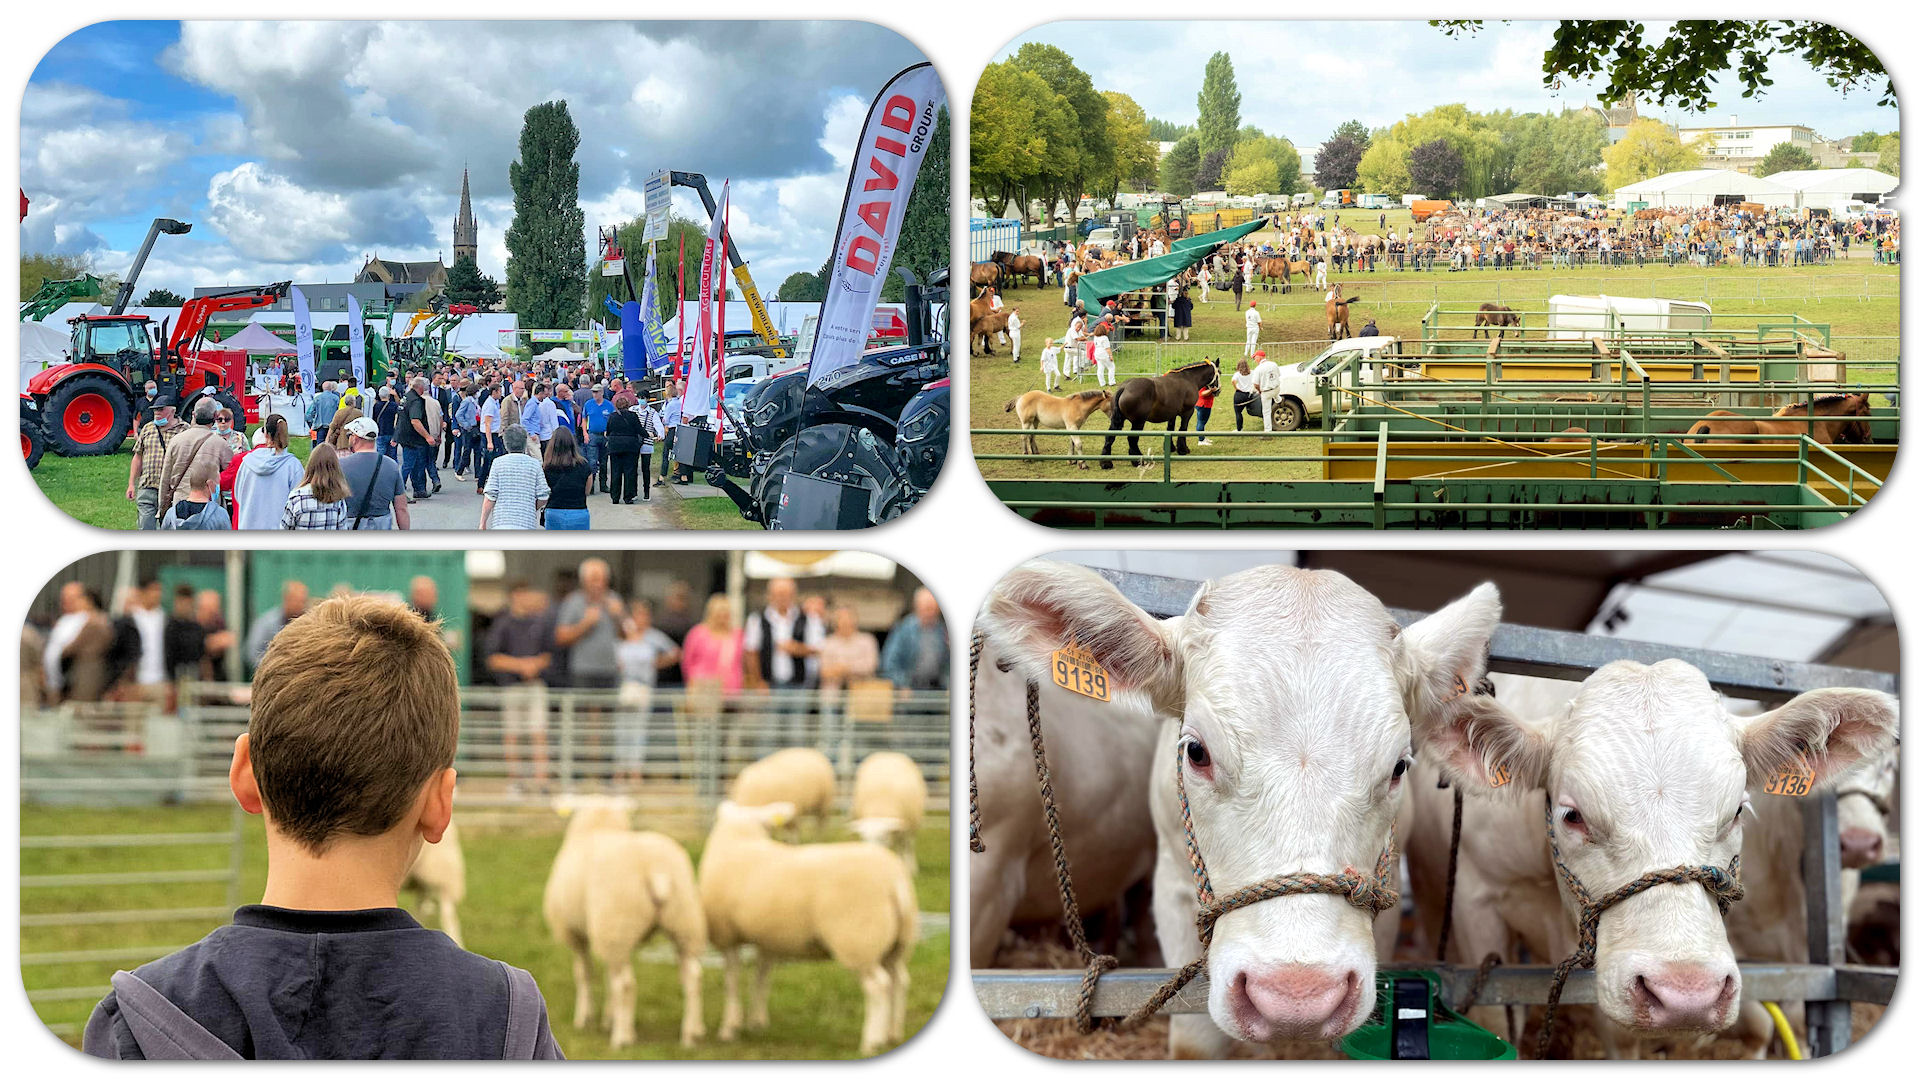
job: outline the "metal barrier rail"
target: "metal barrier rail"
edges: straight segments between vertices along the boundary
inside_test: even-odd
[[[1845,913],[1842,907],[1836,798],[1831,792],[1803,801],[1803,877],[1806,893],[1810,963],[1803,965],[1758,963],[1741,965],[1744,992],[1767,998],[1806,1002],[1810,1053],[1824,1057],[1845,1048],[1851,1040],[1850,1001],[1890,1002],[1898,970],[1845,964]],[[1701,670],[1716,689],[1733,696],[1773,703],[1816,688],[1853,687],[1898,693],[1897,675],[1825,664],[1783,661],[1720,651],[1657,645],[1616,638],[1503,623],[1497,627],[1489,646],[1489,670],[1576,680],[1613,661],[1679,659]],[[974,972],[975,988],[991,1017],[999,1018],[1072,1016],[1083,973],[1076,970],[1018,971],[994,969]],[[1184,614],[1202,583],[1167,576],[1095,569],[1130,600],[1155,617],[1168,618]],[[1102,976],[1094,1001],[1097,1015],[1125,1015],[1145,999],[1171,972],[1153,969],[1121,969]],[[1537,965],[1494,968],[1479,1000],[1484,1004],[1544,1004],[1553,969]],[[1198,978],[1168,1005],[1168,1012],[1204,1012],[1207,986]],[[1449,1000],[1460,1001],[1474,970],[1440,965]],[[1565,1002],[1592,1002],[1592,972],[1576,972],[1567,985]],[[1389,607],[1390,615],[1403,627],[1425,616],[1424,612]]]
[[[1796,457],[1744,456],[1707,457],[1688,443],[1778,446],[1790,440],[1783,436],[1758,434],[1598,433],[1577,442],[1558,432],[1397,432],[1381,422],[1377,436],[1349,440],[1375,443],[1375,469],[1371,479],[1249,478],[1225,483],[1281,487],[1298,481],[1358,487],[1371,484],[1372,497],[1341,504],[1317,500],[1300,506],[1368,510],[1435,509],[1434,502],[1402,503],[1385,498],[1390,462],[1457,463],[1462,467],[1413,479],[1553,482],[1568,477],[1471,476],[1504,467],[1535,464],[1587,465],[1584,482],[1622,488],[1646,487],[1657,492],[1666,485],[1692,483],[1667,479],[1675,462],[1705,465],[1729,486],[1759,490],[1788,487],[1806,491],[1815,480],[1830,486],[1843,500],[1817,499],[1804,504],[1770,503],[1762,507],[1737,503],[1605,502],[1584,509],[1626,512],[1753,513],[1810,514],[1849,513],[1870,500],[1861,487],[1879,488],[1882,480],[1807,435],[1795,440]],[[1311,465],[1318,471],[1337,458],[1324,451],[1308,454],[1175,454],[1174,440],[1203,438],[1200,431],[1085,429],[1078,431],[972,427],[970,435],[1083,439],[1083,453],[1038,454],[974,451],[976,461],[1067,462],[1111,462],[1136,470],[1155,469],[1158,478],[1101,477],[1085,483],[1173,485],[1176,464],[1264,463]],[[1396,459],[1392,454],[1393,442],[1469,442],[1490,440],[1516,445],[1557,440],[1555,451],[1472,454],[1421,453]],[[1002,499],[1013,509],[1140,509],[1138,503],[1122,500],[1057,500],[1039,503]],[[1792,482],[1741,479],[1724,466],[1747,464],[1794,464],[1797,476]],[[1207,439],[1322,438],[1324,432],[1221,431],[1204,432]],[[1462,509],[1540,509],[1538,500],[1509,502],[1461,502]],[[1236,500],[1229,505],[1242,509],[1287,509],[1286,500]],[[1143,448],[1139,467],[1120,439],[1137,438],[1154,445]],[[1641,455],[1601,455],[1601,447],[1631,446],[1646,443]],[[1086,448],[1085,442],[1113,435],[1116,444],[1112,452]],[[1162,509],[1224,505],[1160,501]],[[1628,476],[1622,469],[1644,466],[1653,472],[1647,476]],[[1540,414],[1555,419],[1570,419],[1568,415]],[[1060,483],[1076,483],[1070,478],[1054,478]]]
[[[1741,963],[1742,993],[1766,1000],[1806,1001],[1835,1000],[1888,1004],[1898,980],[1898,969],[1886,967]],[[990,1019],[1072,1019],[1075,1015],[1084,973],[1076,969],[975,969],[972,974],[973,989]],[[1093,1015],[1105,1017],[1125,1016],[1141,1005],[1177,970],[1173,969],[1120,969],[1101,976],[1093,998]],[[1489,972],[1476,1002],[1486,1006],[1545,1004],[1554,968],[1541,965],[1498,966]],[[1456,1009],[1464,1002],[1476,969],[1454,965],[1386,964],[1381,971],[1431,970],[1440,974],[1444,999]],[[1168,1014],[1206,1014],[1209,982],[1204,973],[1182,988],[1161,1011]],[[1561,1001],[1567,1004],[1594,1004],[1594,972],[1580,969],[1569,978]]]
[[[93,910],[22,911],[20,915],[23,979],[32,968],[104,965],[129,967],[181,949],[188,941],[79,949],[31,949],[34,932],[89,926],[165,925],[177,936],[187,924],[199,924],[208,930],[226,921],[240,902],[245,849],[244,813],[235,805],[230,813],[228,830],[219,832],[41,835],[24,835],[19,839],[23,853],[102,850],[150,852],[158,848],[225,848],[225,865],[195,869],[129,870],[50,874],[21,874],[21,890],[116,888],[131,886],[222,886],[222,903],[160,908],[109,908]],[[111,988],[104,979],[98,982],[34,987],[26,991],[33,1006],[98,1000]],[[81,1026],[79,1022],[53,1022],[46,1025],[61,1037],[77,1035]]]
[[[917,761],[928,782],[930,811],[945,811],[950,787],[950,696],[944,692],[899,692],[877,682],[845,694],[742,692],[730,698],[681,690],[656,690],[646,707],[614,690],[466,687],[461,694],[462,729],[456,756],[463,806],[541,807],[548,792],[615,788],[633,793],[650,820],[705,821],[741,768],[776,748],[813,745],[831,758],[845,791],[860,760],[875,750],[894,749]],[[23,754],[22,792],[31,798],[142,796],[150,799],[225,800],[233,740],[246,730],[250,715],[247,684],[185,683],[181,689],[172,756],[158,756],[139,739],[131,739],[114,754],[72,752],[69,740],[46,740],[67,749],[48,755]],[[94,768],[110,762],[147,768],[145,774],[121,776],[71,775],[80,763]],[[546,770],[537,773],[535,728],[544,728]],[[59,714],[41,714],[42,723],[61,723]]]

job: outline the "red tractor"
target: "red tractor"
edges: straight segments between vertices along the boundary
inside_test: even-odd
[[[197,297],[187,302],[170,328],[163,321],[156,336],[149,316],[116,314],[78,316],[68,321],[71,331],[70,363],[46,368],[32,377],[22,398],[22,442],[30,463],[37,461],[36,439],[55,452],[67,456],[90,456],[114,452],[126,441],[136,413],[136,396],[149,378],[178,402],[182,416],[189,416],[196,402],[209,395],[247,421],[255,419],[256,403],[246,395],[248,355],[243,351],[223,350],[203,338],[212,315],[267,307],[289,294],[290,282],[281,283]]]

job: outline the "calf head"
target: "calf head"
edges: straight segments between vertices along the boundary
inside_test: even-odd
[[[1075,642],[1104,667],[1114,692],[1179,722],[1178,761],[1196,840],[1216,896],[1284,874],[1372,873],[1390,837],[1403,776],[1412,756],[1412,716],[1433,714],[1460,688],[1478,680],[1501,605],[1490,583],[1402,632],[1378,599],[1337,573],[1276,566],[1252,569],[1206,583],[1181,617],[1157,621],[1089,569],[1037,560],[1009,574],[983,607],[980,624],[1027,679],[1047,681],[1053,652]],[[1269,899],[1229,912],[1217,922],[1209,952],[1211,1017],[1226,1033],[1250,1041],[1338,1038],[1360,1025],[1374,1006],[1372,915],[1337,895],[1307,894]],[[1178,927],[1160,927],[1163,937],[1184,932]]]
[[[1898,772],[1897,753],[1889,752],[1877,759],[1863,763],[1836,784],[1838,827],[1841,863],[1845,869],[1862,869],[1882,862],[1887,852],[1890,832],[1888,818],[1892,809]]]
[[[1436,756],[1443,770],[1471,790],[1488,791],[1504,771],[1501,788],[1530,799],[1542,788],[1563,864],[1595,899],[1654,871],[1680,866],[1726,868],[1740,851],[1749,787],[1761,788],[1781,769],[1811,767],[1815,789],[1832,788],[1859,761],[1885,752],[1895,740],[1898,704],[1888,695],[1866,690],[1826,689],[1804,693],[1774,710],[1749,717],[1732,716],[1698,668],[1670,659],[1651,666],[1622,660],[1592,673],[1563,715],[1520,719],[1491,697],[1464,698],[1451,704],[1443,723],[1415,734],[1425,752]],[[1706,890],[1691,883],[1650,887],[1607,909],[1598,922],[1595,970],[1599,1007],[1615,1023],[1649,1033],[1717,1031],[1728,1027],[1738,1013],[1740,978],[1719,909]],[[1579,907],[1562,879],[1560,891],[1568,916],[1578,921]]]

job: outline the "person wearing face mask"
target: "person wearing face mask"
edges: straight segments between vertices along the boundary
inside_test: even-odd
[[[148,379],[145,384],[143,396],[137,402],[136,423],[134,429],[136,433],[152,422],[154,410],[159,400],[158,386],[154,380]]]
[[[244,433],[236,430],[234,413],[229,409],[222,407],[216,415],[215,433],[224,440],[235,454],[244,453],[248,448],[248,442]]]

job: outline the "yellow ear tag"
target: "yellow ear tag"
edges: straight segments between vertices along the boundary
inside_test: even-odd
[[[1793,759],[1779,768],[1769,779],[1764,789],[1767,794],[1803,797],[1811,793],[1815,777],[1813,768],[1803,755],[1796,755]]]
[[[1453,694],[1445,700],[1450,701],[1456,700],[1467,695],[1469,690],[1468,684],[1460,675],[1456,674],[1453,679]]]
[[[1502,788],[1511,782],[1511,774],[1509,766],[1504,762],[1497,765],[1491,770],[1488,781],[1491,788]]]
[[[1065,648],[1054,650],[1052,658],[1052,678],[1056,685],[1077,694],[1103,702],[1110,701],[1110,685],[1107,672],[1093,657],[1091,653],[1076,642],[1069,641]]]

